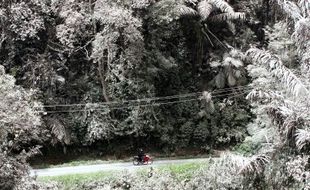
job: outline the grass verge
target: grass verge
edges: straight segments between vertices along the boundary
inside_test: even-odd
[[[100,172],[81,174],[74,174],[59,176],[58,176],[38,177],[38,180],[42,182],[47,182],[53,181],[59,183],[62,187],[63,190],[70,190],[75,186],[80,186],[80,185],[94,181],[101,180],[108,178],[114,178],[112,177],[118,173],[116,172],[110,171],[108,172]]]
[[[201,168],[204,168],[208,166],[208,163],[204,162],[196,162],[194,163],[176,164],[164,166],[162,166],[158,168],[160,172],[166,172],[170,173],[176,177],[180,179],[182,179],[191,178],[195,171],[196,171]]]
[[[95,181],[100,181],[106,179],[112,179],[122,172],[118,171],[110,171],[108,172],[101,172],[81,174],[65,175],[61,176],[45,177],[38,177],[38,180],[42,182],[48,182],[53,181],[59,183],[62,187],[62,189],[66,190],[70,190],[74,188],[75,187],[81,187],[82,185],[83,184]],[[170,173],[180,180],[184,179],[188,178],[187,179],[191,178],[195,171],[203,167],[203,168],[208,166],[208,163],[204,162],[195,162],[193,163],[173,164],[169,164],[157,167],[156,168],[157,172],[161,172]],[[149,169],[148,167],[146,168],[142,168],[136,171],[136,175],[145,175]]]

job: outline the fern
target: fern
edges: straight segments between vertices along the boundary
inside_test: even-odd
[[[209,18],[210,21],[215,22],[220,22],[230,20],[245,20],[246,16],[245,18],[245,13],[239,12],[229,12],[227,13],[223,13],[215,15]]]
[[[295,136],[296,136],[296,147],[300,150],[306,145],[310,142],[310,131],[307,129],[298,129]]]
[[[175,9],[175,12],[180,16],[197,16],[198,14],[199,13],[195,10],[185,5],[179,4],[181,5],[177,5]]]
[[[223,12],[233,13],[234,11],[233,9],[226,1],[222,0],[209,0],[211,4],[212,4]]]
[[[181,16],[195,16],[199,15],[200,16],[202,21],[203,21],[207,20],[214,9],[216,8],[220,9],[223,13],[216,15],[209,19],[212,21],[219,21],[234,20],[238,19],[241,20],[245,20],[245,14],[240,12],[235,12],[233,9],[226,1],[222,0],[203,0],[198,3],[196,2],[198,1],[186,1],[184,2],[189,3],[196,6],[197,11],[194,9],[185,5],[186,4],[178,4],[176,7],[176,12]]]
[[[207,0],[204,0],[198,3],[198,9],[197,7],[199,15],[202,17],[202,20],[207,20],[207,19],[211,13],[213,9],[212,3],[211,5]]]

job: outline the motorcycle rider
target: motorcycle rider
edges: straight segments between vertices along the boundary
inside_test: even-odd
[[[138,152],[138,158],[139,162],[143,162],[145,154],[144,153],[143,149],[141,147]]]

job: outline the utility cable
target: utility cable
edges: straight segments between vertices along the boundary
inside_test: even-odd
[[[133,100],[124,100],[108,102],[94,103],[73,104],[60,104],[50,105],[36,106],[33,108],[45,108],[64,107],[81,106],[92,105],[90,104],[99,105],[106,105],[123,103],[132,103],[132,102],[136,103],[145,102],[149,102],[159,100],[167,100],[179,98],[185,98],[193,96],[202,95],[203,92],[197,92],[193,93],[183,94],[169,96],[161,97],[145,98]],[[210,93],[213,95],[215,95],[227,92],[229,92],[232,90],[240,90],[249,89],[253,87],[247,86],[237,86],[239,87],[222,88],[224,89],[215,90]]]
[[[141,107],[156,106],[173,104],[178,103],[182,103],[196,101],[201,101],[202,99],[201,97],[197,97],[195,98],[184,100],[179,100],[167,102],[153,103],[138,105],[131,105],[119,107],[110,107],[94,108],[81,109],[73,110],[68,110],[50,111],[36,111],[39,113],[49,114],[54,113],[66,113],[79,112],[94,111],[113,110],[119,110],[131,108],[136,107]],[[212,97],[215,98],[224,97],[230,95],[232,95],[227,98],[237,97],[245,94],[249,92],[249,90],[247,90],[243,92],[238,94],[234,93],[225,94],[214,96]]]
[[[224,94],[220,94],[212,97],[214,98],[219,97],[223,97],[231,95],[235,95],[237,93],[228,93]],[[93,105],[98,106],[102,106],[106,108],[110,105],[112,104],[93,104]],[[146,102],[148,105],[152,103],[152,104],[156,103],[157,104],[156,102]],[[197,99],[201,99],[201,96],[197,97],[195,98]],[[138,103],[143,103],[142,101],[138,101]],[[129,105],[126,107],[131,107],[131,105]],[[122,103],[124,102],[120,102],[118,103]],[[133,106],[137,106],[139,105],[135,105]],[[87,105],[91,105],[92,104],[89,104]],[[166,103],[164,102],[163,102],[161,103]],[[182,101],[181,99],[180,101]],[[111,108],[110,106],[109,108]]]

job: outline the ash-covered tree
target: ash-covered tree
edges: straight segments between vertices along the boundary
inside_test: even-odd
[[[279,17],[278,21],[267,34],[270,40],[267,50],[252,48],[248,50],[246,56],[251,64],[247,67],[250,75],[253,79],[252,86],[254,87],[253,91],[249,93],[248,99],[252,100],[255,109],[254,113],[258,116],[254,123],[250,125],[251,135],[244,144],[258,145],[255,150],[250,153],[255,154],[266,153],[271,157],[270,161],[260,175],[253,175],[251,183],[258,182],[257,187],[271,187],[276,189],[285,187],[296,189],[305,189],[309,188],[308,156],[309,136],[309,85],[310,79],[308,74],[307,61],[307,43],[308,39],[307,26],[303,21],[306,20],[309,12],[310,2],[301,1],[279,1],[277,2],[288,14],[291,19],[285,20],[285,17]],[[290,28],[291,24],[295,24],[295,29]]]
[[[0,95],[1,99],[0,106],[0,189],[9,190],[23,183],[21,179],[26,180],[29,171],[29,167],[27,161],[29,158],[38,153],[38,149],[37,144],[41,144],[47,139],[46,133],[47,131],[42,128],[40,116],[33,110],[33,106],[39,104],[33,97],[34,92],[28,91],[19,86],[15,85],[15,80],[13,76],[5,74],[4,67],[0,64]]]

